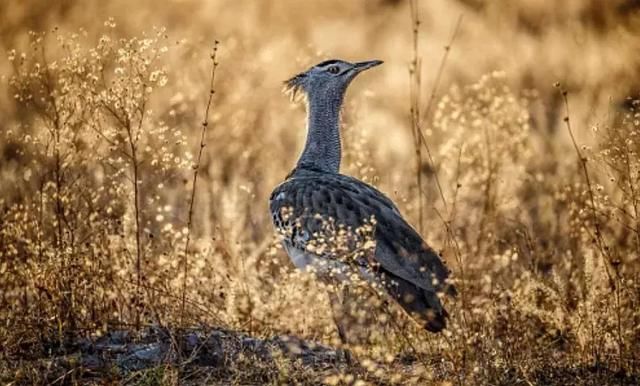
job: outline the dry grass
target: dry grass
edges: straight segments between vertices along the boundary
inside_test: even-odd
[[[194,1],[60,1],[52,5],[16,0],[0,3],[0,46],[9,55],[0,59],[0,327],[0,381],[18,384],[53,383],[33,362],[65,351],[74,336],[97,336],[115,327],[220,325],[261,337],[287,333],[326,343],[338,343],[325,291],[307,276],[294,272],[274,235],[267,209],[268,195],[294,163],[304,136],[303,108],[292,106],[280,92],[281,81],[322,58],[383,59],[386,64],[357,80],[350,90],[344,116],[344,172],[374,184],[390,195],[431,245],[442,251],[454,273],[461,296],[449,303],[451,322],[445,334],[430,335],[403,318],[381,325],[377,344],[359,354],[379,362],[368,373],[354,372],[362,382],[401,384],[634,384],[640,375],[640,135],[638,3],[632,0],[502,1],[417,1],[412,18],[409,1]],[[260,374],[259,383],[356,382],[349,368],[322,378],[308,379],[305,369],[284,361],[275,368],[258,370],[250,361],[230,365],[228,383],[252,383],[246,374]],[[167,366],[120,380],[113,374],[104,379],[135,384],[177,384],[185,373]],[[220,40],[211,104],[211,50],[214,40]],[[82,383],[82,379],[56,378],[57,383]],[[451,39],[461,13],[463,20]]]

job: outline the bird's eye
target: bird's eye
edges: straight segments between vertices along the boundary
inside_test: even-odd
[[[333,74],[337,74],[339,72],[339,68],[336,66],[332,66],[328,68],[328,72],[332,73]]]

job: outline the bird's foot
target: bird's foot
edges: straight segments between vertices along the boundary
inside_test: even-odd
[[[337,363],[344,363],[348,365],[348,366],[352,366],[356,363],[354,358],[350,351],[348,349],[344,348],[340,348],[336,350],[336,359]]]

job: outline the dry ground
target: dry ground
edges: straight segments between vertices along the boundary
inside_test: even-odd
[[[330,383],[377,384],[638,384],[640,375],[640,91],[640,3],[635,0],[455,0],[253,1],[246,0],[74,1],[4,0],[0,10],[0,125],[0,382],[12,384],[175,384],[189,382],[244,384]],[[450,325],[445,334],[429,335],[401,316],[380,326],[377,343],[359,353],[360,366],[332,365],[322,370],[288,357],[264,362],[231,355],[222,368],[173,360],[147,368],[89,374],[76,357],[80,342],[97,342],[115,331],[127,330],[142,345],[147,328],[178,329],[211,326],[263,339],[288,334],[329,345],[337,343],[324,289],[308,277],[295,272],[275,240],[267,208],[268,195],[294,164],[304,137],[304,109],[281,94],[282,81],[319,60],[336,57],[352,60],[381,59],[386,63],[353,82],[344,111],[344,172],[376,185],[394,199],[409,220],[445,256],[461,294],[448,302]],[[218,43],[214,67],[211,57],[215,39]]]

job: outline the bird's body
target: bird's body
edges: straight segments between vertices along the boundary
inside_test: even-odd
[[[283,245],[295,266],[302,270],[312,270],[321,278],[328,281],[349,282],[356,278],[362,279],[376,288],[384,290],[429,331],[437,332],[445,327],[447,314],[440,301],[439,293],[455,294],[455,289],[447,281],[449,272],[440,258],[405,220],[393,202],[376,188],[354,178],[339,173],[340,156],[339,115],[345,88],[357,73],[381,62],[350,63],[334,60],[322,63],[289,81],[287,85],[295,90],[300,87],[306,92],[309,109],[307,143],[296,167],[273,192],[270,199],[270,208],[275,228],[281,236]],[[341,74],[349,75],[349,71],[353,71],[349,78],[333,81]]]

